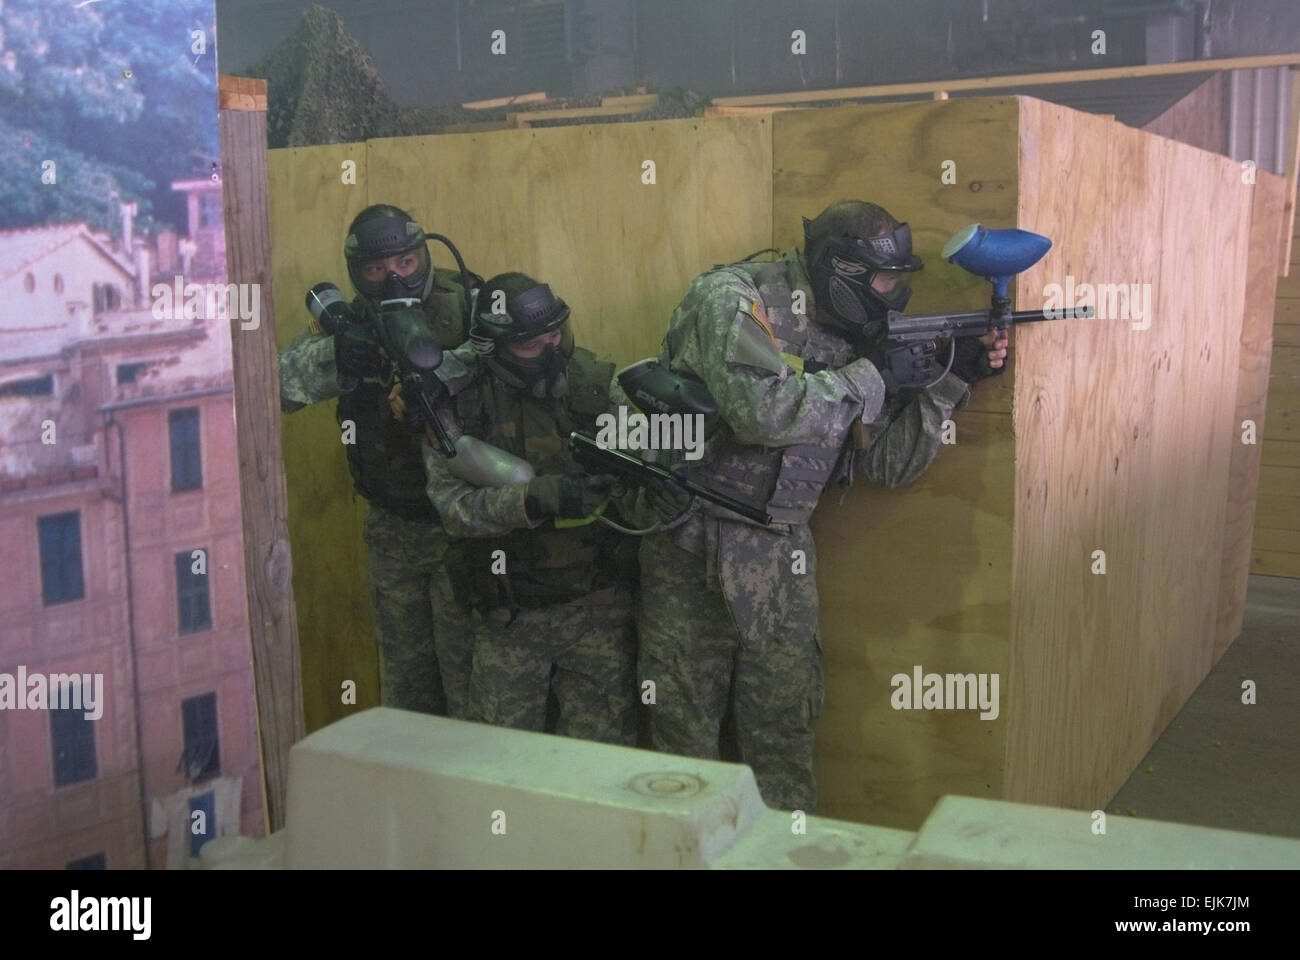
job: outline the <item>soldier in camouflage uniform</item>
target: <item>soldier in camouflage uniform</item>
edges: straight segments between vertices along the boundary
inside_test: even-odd
[[[474,275],[434,268],[422,229],[407,213],[390,205],[374,205],[361,212],[351,224],[344,251],[356,297],[351,309],[355,320],[329,337],[314,327],[301,333],[279,356],[281,410],[286,413],[338,396],[337,416],[341,425],[353,423],[355,441],[345,448],[357,492],[369,502],[364,528],[373,622],[381,657],[381,701],[385,706],[443,715],[461,716],[468,684],[469,650],[465,624],[456,616],[443,560],[447,539],[424,492],[425,479],[419,437],[391,415],[380,347],[366,315],[382,300],[396,296],[417,298],[436,340],[446,348],[464,342],[467,307],[466,280],[476,282]]]
[[[805,256],[793,249],[773,263],[737,263],[699,276],[671,318],[661,357],[673,372],[702,380],[716,398],[721,425],[709,438],[702,459],[684,465],[690,478],[769,512],[775,523],[765,528],[720,508],[697,502],[672,529],[649,536],[642,544],[638,679],[656,684],[656,700],[649,710],[653,747],[671,753],[717,759],[720,723],[730,706],[740,758],[753,768],[763,799],[773,808],[815,811],[810,720],[820,714],[823,694],[815,548],[808,521],[819,497],[832,477],[857,472],[886,487],[911,483],[925,471],[937,453],[942,422],[968,399],[968,382],[992,373],[1006,355],[1004,338],[963,358],[960,368],[912,398],[892,395],[868,355],[881,334],[888,309],[901,310],[909,294],[906,275],[923,264],[911,254],[910,231],[878,206],[844,200],[805,224]],[[855,424],[866,427],[862,449],[846,449]],[[659,495],[659,513],[670,512]],[[801,550],[807,567],[796,564]]]
[[[636,545],[594,522],[575,526],[564,521],[590,517],[610,496],[612,477],[582,473],[568,452],[567,439],[572,430],[592,431],[598,416],[607,411],[613,366],[574,346],[567,327],[568,307],[545,285],[516,272],[493,278],[482,290],[470,343],[446,355],[438,372],[450,394],[458,456],[448,459],[431,441],[424,445],[429,495],[452,539],[450,568],[459,601],[471,609],[474,637],[468,720],[543,731],[550,694],[558,701],[557,734],[632,746],[636,736],[634,603]]]

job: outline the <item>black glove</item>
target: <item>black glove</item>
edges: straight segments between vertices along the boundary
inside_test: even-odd
[[[404,403],[404,422],[412,434],[423,435],[429,418],[418,397],[409,397],[408,387],[404,384],[402,396]],[[431,372],[421,377],[421,393],[428,398],[435,411],[448,394],[445,384]]]
[[[645,502],[654,512],[661,522],[670,521],[680,516],[690,505],[692,496],[670,482],[652,479],[645,483],[644,488]]]
[[[553,518],[578,519],[592,515],[608,497],[613,487],[614,478],[606,474],[590,475],[579,471],[562,475],[554,474],[538,476],[528,482],[524,509],[531,520],[538,520]]]
[[[954,356],[951,372],[968,384],[974,383],[991,376],[1000,375],[1005,368],[1005,361],[1003,367],[995,368],[991,367],[988,360],[989,347],[976,337],[965,337],[952,340]]]
[[[379,344],[373,332],[367,325],[349,324],[341,328],[334,336],[336,366],[340,374],[357,378],[376,377],[382,373],[383,361],[378,352]]]

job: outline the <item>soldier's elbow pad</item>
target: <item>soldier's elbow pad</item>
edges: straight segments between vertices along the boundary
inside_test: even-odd
[[[446,460],[446,469],[455,477],[477,487],[498,487],[525,483],[534,478],[535,471],[527,461],[499,448],[468,435],[463,435],[455,441],[456,456]]]
[[[886,402],[886,387],[879,371],[869,359],[861,358],[835,371],[845,384],[848,394],[864,405],[860,419],[865,423],[871,423],[877,419]]]

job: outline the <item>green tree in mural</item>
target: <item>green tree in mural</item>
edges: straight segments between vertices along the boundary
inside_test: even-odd
[[[0,7],[0,226],[5,228],[84,219],[94,227],[114,231],[119,223],[113,196],[140,202],[140,228],[151,227],[151,212],[170,221],[180,220],[180,200],[170,189],[170,181],[208,171],[217,160],[215,37],[212,0],[137,0],[76,5],[70,0],[4,0]],[[41,182],[46,160],[54,161],[55,184]]]

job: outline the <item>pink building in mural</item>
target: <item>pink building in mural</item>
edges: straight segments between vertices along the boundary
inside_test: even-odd
[[[0,319],[0,543],[7,554],[0,586],[0,675],[103,674],[102,715],[94,720],[75,710],[0,709],[0,867],[190,867],[202,842],[219,835],[265,833],[245,591],[228,319],[154,317],[150,289],[184,271],[185,282],[225,282],[219,183],[199,179],[173,185],[190,195],[190,235],[161,235],[156,247],[132,236],[133,205],[123,205],[123,239],[115,245],[80,223],[0,232],[0,297],[9,306]]]

